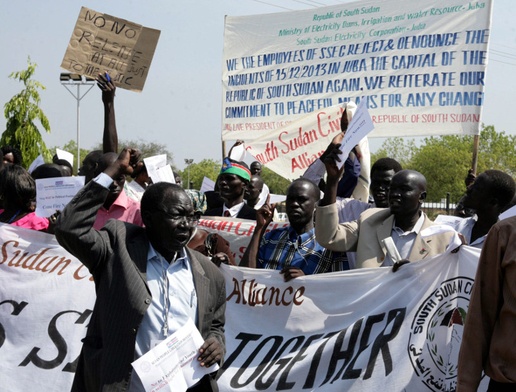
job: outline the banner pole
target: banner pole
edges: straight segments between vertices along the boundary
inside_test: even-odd
[[[221,162],[226,156],[226,145],[225,141],[222,141],[222,157]]]

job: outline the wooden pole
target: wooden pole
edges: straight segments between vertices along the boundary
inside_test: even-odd
[[[222,141],[222,156],[221,163],[222,161],[226,156],[226,145],[225,141]]]

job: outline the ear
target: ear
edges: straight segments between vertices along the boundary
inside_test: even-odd
[[[142,220],[146,228],[148,228],[152,227],[152,214],[149,212],[151,211],[142,211],[141,214]]]
[[[423,192],[421,192],[420,196],[419,200],[420,198],[420,202],[421,201],[425,200],[427,196],[427,192],[425,191]]]

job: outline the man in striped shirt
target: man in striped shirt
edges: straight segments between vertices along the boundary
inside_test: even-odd
[[[314,224],[314,214],[315,206],[319,199],[320,193],[318,187],[309,180],[301,178],[292,182],[287,190],[286,209],[290,224],[289,227],[281,228],[265,233],[268,225],[272,220],[274,205],[270,205],[267,200],[264,206],[257,211],[257,224],[249,245],[244,255],[240,265],[255,268],[273,269],[280,270],[286,281],[304,275],[344,270],[349,269],[343,253],[330,251],[321,246],[315,239]]]

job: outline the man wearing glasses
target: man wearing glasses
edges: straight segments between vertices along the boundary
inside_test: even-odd
[[[205,341],[196,357],[202,366],[209,367],[223,360],[225,349],[224,333],[225,291],[224,279],[216,266],[205,256],[185,248],[198,222],[190,199],[181,187],[167,183],[157,183],[147,188],[141,201],[141,212],[145,228],[111,219],[100,231],[93,228],[96,213],[106,198],[112,181],[123,175],[130,175],[135,168],[139,155],[136,150],[124,149],[116,161],[82,189],[63,211],[57,223],[56,237],[61,245],[85,264],[94,277],[97,297],[79,360],[72,391],[145,391],[136,373],[132,371],[131,363],[181,327],[191,318],[195,323]],[[205,377],[188,391],[218,391],[213,373]]]

